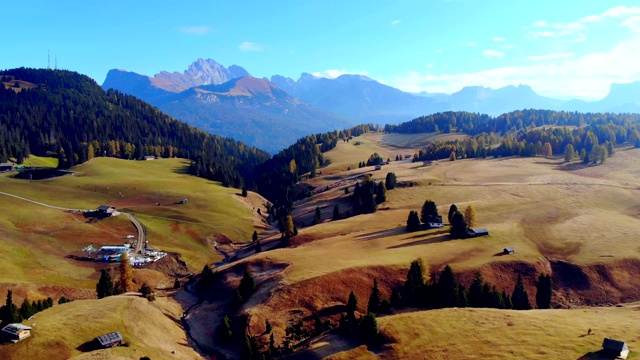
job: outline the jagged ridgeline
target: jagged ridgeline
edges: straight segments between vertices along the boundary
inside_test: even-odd
[[[171,118],[152,106],[134,97],[111,90],[106,92],[91,78],[72,71],[20,68],[0,72],[0,78],[6,86],[0,86],[0,160],[5,161],[13,157],[19,163],[30,154],[58,157],[60,169],[83,163],[96,156],[105,156],[134,159],[149,155],[186,158],[192,161],[189,172],[194,175],[221,182],[225,185],[239,187],[243,186],[245,181],[253,184],[254,170],[271,157],[268,153],[229,138],[212,135]]]

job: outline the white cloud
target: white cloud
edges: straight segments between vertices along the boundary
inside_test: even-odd
[[[544,27],[548,26],[548,23],[545,21],[537,21],[532,24],[535,27]]]
[[[506,45],[501,45],[500,48],[503,49],[512,49],[516,47],[515,45],[509,44],[504,44]]]
[[[640,7],[636,7],[616,6],[618,7],[611,8],[602,13],[597,15],[593,15],[582,18],[580,21],[584,23],[595,22],[601,21],[607,18],[615,18],[628,17],[634,15],[640,15]]]
[[[514,66],[491,69],[472,73],[461,73],[439,74],[412,72],[389,81],[391,85],[410,92],[418,92],[422,91],[451,93],[459,90],[465,86],[478,85],[497,88],[509,85],[526,84],[530,86],[541,95],[555,97],[576,97],[588,99],[599,99],[607,95],[611,83],[627,83],[640,79],[640,63],[637,59],[638,49],[640,49],[640,35],[613,46],[609,51],[593,53],[578,57],[558,57],[557,61],[552,63],[541,61],[534,64]]]
[[[395,26],[398,25],[403,22],[402,21],[401,19],[396,19],[392,21],[388,24],[391,26]]]
[[[572,53],[554,53],[556,54],[540,55],[528,56],[529,59],[534,61],[543,60],[555,59],[572,57],[575,55]]]
[[[246,41],[241,43],[238,47],[239,50],[244,51],[251,51],[255,52],[258,51],[262,51],[264,47],[262,45],[252,42],[248,42]]]
[[[506,40],[505,38],[501,37],[494,37],[492,40],[495,42],[505,42]]]
[[[464,45],[470,47],[475,47],[479,45],[475,42],[467,42],[465,43],[464,44]]]
[[[502,57],[504,56],[504,52],[502,52],[494,50],[485,50],[481,53],[486,57]]]
[[[187,26],[183,27],[178,27],[177,30],[182,33],[184,34],[193,35],[205,35],[211,33],[212,29],[208,26]]]
[[[369,74],[368,71],[349,71],[343,68],[344,69],[328,69],[324,71],[318,72],[313,72],[312,75],[318,77],[323,78],[334,79],[342,75],[348,74],[355,75],[362,75],[366,76]]]

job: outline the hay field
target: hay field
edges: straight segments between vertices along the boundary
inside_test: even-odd
[[[247,241],[259,222],[254,210],[239,195],[239,190],[223,187],[216,183],[184,174],[189,161],[182,159],[166,159],[150,161],[129,161],[111,158],[97,158],[72,169],[76,174],[38,181],[29,181],[0,176],[0,187],[2,191],[58,206],[82,209],[94,209],[104,203],[132,213],[147,227],[150,246],[167,251],[179,253],[193,270],[200,270],[205,264],[219,261],[223,258],[211,246],[212,238],[222,236],[235,241]],[[90,224],[81,216],[43,207],[2,195],[3,205],[0,209],[0,248],[7,256],[0,266],[0,282],[33,282],[87,288],[95,287],[94,270],[89,264],[65,258],[71,252],[77,252],[90,243],[95,246],[121,244],[127,234],[134,234],[135,228],[124,216],[106,219]],[[187,205],[177,205],[178,200],[188,198]]]
[[[146,355],[153,359],[179,358],[184,359],[202,359],[191,347],[179,322],[182,310],[173,300],[166,298],[159,298],[154,302],[150,302],[143,298],[133,295],[121,295],[98,300],[80,300],[54,307],[39,313],[31,320],[24,323],[33,327],[32,337],[17,344],[8,344],[0,345],[0,358],[9,360],[14,359],[105,359],[137,359]],[[96,337],[114,331],[119,331],[123,337],[132,346],[84,352],[85,344]]]

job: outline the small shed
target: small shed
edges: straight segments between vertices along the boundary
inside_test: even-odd
[[[467,233],[468,237],[473,237],[488,236],[489,234],[488,230],[485,228],[470,228]]]
[[[117,332],[112,332],[104,335],[98,336],[95,340],[99,345],[102,348],[109,348],[121,345],[123,340],[122,336],[119,332],[115,331]]]
[[[503,254],[506,255],[512,254],[515,253],[515,249],[512,247],[505,247],[503,250]]]
[[[185,205],[183,204],[187,204],[188,200],[187,198],[184,198],[180,200],[179,203],[180,204]]]
[[[18,323],[11,323],[2,328],[2,335],[9,340],[15,343],[20,341],[31,336],[31,327]]]
[[[5,162],[7,163],[0,163],[0,172],[14,171],[14,164],[10,162]]]
[[[441,228],[445,225],[443,225],[442,216],[436,215],[429,215],[427,218],[427,223],[430,229],[431,228]]]
[[[625,342],[608,338],[604,338],[602,345],[603,349],[603,352],[610,356],[621,359],[626,359],[629,353],[629,348]]]
[[[375,165],[375,170],[381,170],[381,165]]]
[[[148,155],[146,156],[145,157],[144,155],[143,160],[147,161],[150,160],[155,160],[156,158],[156,156]]]

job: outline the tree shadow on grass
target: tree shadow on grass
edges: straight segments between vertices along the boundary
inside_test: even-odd
[[[100,348],[94,338],[93,340],[85,342],[77,347],[76,350],[83,352],[88,352],[93,351],[101,349]]]
[[[402,226],[396,228],[384,230],[376,231],[368,233],[363,234],[356,236],[357,239],[365,241],[366,240],[373,240],[392,236],[401,234],[405,232],[406,227]]]
[[[394,249],[407,247],[414,246],[431,244],[443,242],[453,240],[455,240],[448,235],[439,235],[441,236],[429,237],[422,240],[419,240],[407,243],[400,244],[388,247],[386,248],[389,249]]]

